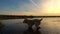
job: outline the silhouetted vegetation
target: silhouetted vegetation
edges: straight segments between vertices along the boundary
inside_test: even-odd
[[[40,18],[44,17],[42,18],[53,17],[60,17],[60,16],[35,16],[31,15],[33,16],[29,15],[31,16],[23,15],[0,15],[0,19],[19,19],[30,18]]]

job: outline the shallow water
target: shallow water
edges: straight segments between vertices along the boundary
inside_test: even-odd
[[[40,26],[41,28],[39,31],[43,34],[60,34],[60,18],[44,18],[42,21]],[[23,20],[25,19],[12,19],[8,20],[1,20],[1,21],[5,26],[2,31],[4,33],[5,33],[10,32],[11,34],[11,31],[15,31],[14,32],[18,31],[22,33],[28,29],[28,25],[25,23],[23,23]],[[34,24],[32,28],[35,30]],[[38,17],[38,19],[39,19],[39,18]],[[9,34],[9,33],[8,33],[8,34]]]

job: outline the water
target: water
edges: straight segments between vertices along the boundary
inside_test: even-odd
[[[2,31],[4,33],[10,34],[12,32],[16,33],[17,32],[22,32],[19,34],[24,34],[22,33],[28,29],[28,25],[25,23],[23,23],[23,20],[25,19],[11,19],[9,20],[1,20],[1,21],[5,26]],[[60,18],[44,18],[41,23],[40,27],[42,28],[40,29],[38,30],[43,34],[60,34]],[[34,24],[32,28],[35,30],[35,27]]]

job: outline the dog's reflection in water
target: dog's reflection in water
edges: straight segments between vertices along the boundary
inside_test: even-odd
[[[42,33],[38,30],[41,28],[36,29],[35,32],[32,28],[28,28],[24,33],[25,34],[40,34]]]
[[[28,28],[27,31],[24,32],[24,34],[41,34],[41,32],[39,32],[40,27],[39,26],[41,23],[42,19],[39,20],[37,19],[32,20],[26,19],[22,22],[28,24]],[[34,24],[36,28],[37,28],[35,32],[32,28],[32,27]]]

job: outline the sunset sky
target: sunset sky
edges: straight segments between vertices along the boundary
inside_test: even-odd
[[[0,0],[0,14],[7,15],[44,15],[44,16],[48,15],[52,16],[50,15],[55,15],[60,16],[60,0]]]

